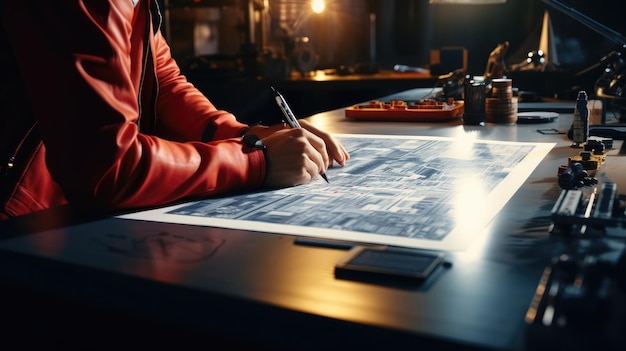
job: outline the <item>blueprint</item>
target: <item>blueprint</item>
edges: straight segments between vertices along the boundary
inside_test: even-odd
[[[352,157],[344,166],[333,166],[327,170],[328,184],[320,176],[309,184],[276,190],[270,190],[202,200],[119,216],[130,219],[220,227],[265,232],[417,248],[448,250],[463,250],[474,240],[520,187],[554,144],[493,141],[463,140],[438,137],[336,134]]]

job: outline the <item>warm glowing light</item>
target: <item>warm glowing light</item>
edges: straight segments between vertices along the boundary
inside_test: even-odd
[[[318,13],[318,14],[323,12],[325,8],[325,1],[323,0],[313,0],[312,3],[311,7],[313,11],[313,12]]]

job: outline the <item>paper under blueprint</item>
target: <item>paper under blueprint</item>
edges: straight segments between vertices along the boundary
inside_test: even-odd
[[[418,248],[448,250],[464,250],[487,225],[520,187],[555,144],[494,141],[462,140],[438,137],[340,134],[336,136],[350,153],[351,159],[343,166],[333,166],[326,171],[330,184],[318,177],[309,184],[282,189],[200,200],[178,205],[124,215],[120,218],[229,228],[265,232]]]

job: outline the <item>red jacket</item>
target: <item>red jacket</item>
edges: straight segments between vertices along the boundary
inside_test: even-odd
[[[182,76],[159,29],[160,15],[155,0],[142,0],[135,7],[132,0],[89,1],[71,0],[6,0],[1,11],[0,45],[0,65],[7,74],[0,82],[0,122],[3,129],[0,141],[2,186],[0,218],[20,215],[70,202],[81,208],[121,210],[166,204],[184,198],[206,196],[260,187],[265,175],[265,162],[262,151],[249,149],[243,145],[240,136],[247,125],[237,122],[232,114],[219,110]],[[24,142],[25,131],[32,127],[33,131]]]

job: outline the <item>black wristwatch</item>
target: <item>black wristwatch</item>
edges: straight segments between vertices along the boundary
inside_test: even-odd
[[[244,143],[247,146],[251,149],[258,149],[262,150],[265,160],[266,163],[267,161],[267,150],[265,145],[258,136],[257,136],[253,134],[249,134],[251,135],[246,135],[242,138]]]
[[[263,143],[259,137],[253,134],[249,134],[251,135],[247,135],[243,136],[243,141],[249,148],[256,149],[260,149],[264,151],[265,154],[266,147]]]
[[[265,145],[258,136],[257,136],[253,134],[249,134],[251,135],[246,135],[242,138],[244,143],[248,148],[253,149],[260,149],[262,150],[266,166],[267,167],[268,158],[267,155],[267,149]],[[263,183],[266,182],[264,178]]]

